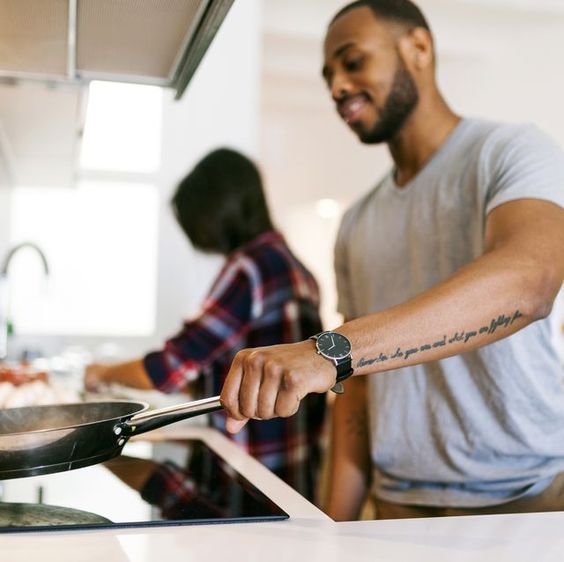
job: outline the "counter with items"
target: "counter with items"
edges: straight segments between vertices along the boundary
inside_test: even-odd
[[[42,503],[67,508],[68,513],[57,513],[68,526],[71,513],[97,515],[92,519],[79,519],[65,528],[58,522],[48,530],[0,529],[0,550],[3,562],[26,562],[41,553],[42,562],[98,561],[111,562],[159,562],[163,560],[213,560],[278,561],[301,560],[326,562],[339,560],[464,562],[469,561],[491,562],[560,561],[564,550],[564,513],[526,514],[429,519],[335,523],[221,434],[208,428],[169,426],[127,443],[122,456],[109,463],[63,473],[3,481],[3,503]],[[228,513],[225,509],[225,492],[244,511]],[[204,486],[198,478],[198,465],[202,474],[215,474]],[[163,489],[157,487],[164,474],[168,483]],[[200,459],[195,463],[186,463],[187,459]],[[181,503],[186,498],[188,510]],[[180,519],[165,519],[180,515]]]
[[[80,396],[77,390],[53,381],[47,372],[24,363],[10,364],[0,362],[0,408],[13,408],[29,406],[76,402],[80,400]]]

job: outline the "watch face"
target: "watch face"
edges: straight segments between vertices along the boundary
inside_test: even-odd
[[[349,356],[351,352],[351,342],[344,336],[334,332],[325,332],[317,338],[316,343],[318,351],[325,357],[338,360]]]

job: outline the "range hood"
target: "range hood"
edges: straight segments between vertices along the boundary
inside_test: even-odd
[[[155,85],[174,88],[177,99],[181,97],[196,69],[234,0],[0,0],[0,80],[11,81],[22,79],[83,84],[95,79]]]
[[[0,0],[0,187],[31,186],[50,186],[73,187],[76,179],[76,166],[84,122],[88,85],[92,79],[160,86],[174,89],[176,100],[181,97],[234,0]]]

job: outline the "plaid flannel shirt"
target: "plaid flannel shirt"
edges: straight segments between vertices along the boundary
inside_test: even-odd
[[[299,341],[321,331],[318,287],[312,275],[290,251],[281,234],[274,230],[263,234],[230,255],[212,287],[197,318],[186,322],[180,332],[166,342],[163,350],[148,354],[144,360],[145,368],[156,387],[165,392],[175,392],[196,381],[200,382],[203,396],[211,396],[219,394],[235,354],[243,348],[262,346]],[[227,435],[306,497],[312,498],[320,459],[319,443],[325,411],[325,395],[310,394],[302,402],[299,410],[292,418],[263,421],[251,420],[238,435],[230,435],[225,430],[225,416],[220,412],[211,415],[212,425]]]

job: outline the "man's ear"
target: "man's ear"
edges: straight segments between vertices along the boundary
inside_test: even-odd
[[[428,30],[420,27],[417,27],[404,34],[399,40],[398,48],[408,68],[417,71],[421,71],[433,66],[434,60],[434,47],[432,37]]]

